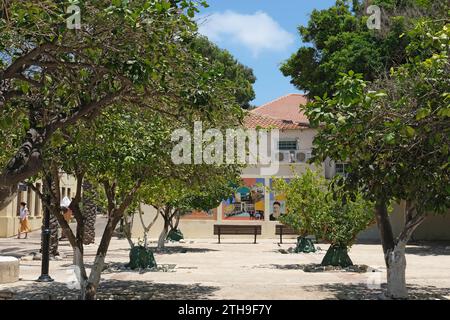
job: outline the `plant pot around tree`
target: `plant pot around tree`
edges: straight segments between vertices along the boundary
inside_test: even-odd
[[[297,245],[294,252],[297,253],[312,253],[316,252],[316,250],[312,239],[305,237],[300,236],[300,237],[297,238]]]
[[[348,254],[348,247],[344,245],[332,244],[326,253],[321,263],[322,266],[332,266],[346,268],[353,265],[353,263]]]
[[[178,229],[172,229],[168,234],[166,239],[170,241],[177,242],[184,239],[184,236],[182,232]]]
[[[148,248],[146,248],[142,246],[136,246],[131,249],[131,250],[129,255],[130,259],[129,265],[127,266],[133,270],[138,269],[145,269],[156,268],[157,264],[152,251]]]

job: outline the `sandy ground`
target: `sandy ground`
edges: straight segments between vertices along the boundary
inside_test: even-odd
[[[331,271],[310,273],[300,270],[304,264],[320,263],[328,246],[319,243],[320,250],[313,254],[281,254],[278,249],[287,249],[294,246],[293,240],[288,240],[286,244],[279,245],[276,240],[258,240],[258,244],[253,244],[251,235],[248,240],[224,237],[222,245],[213,239],[187,239],[185,244],[167,244],[168,250],[164,253],[156,253],[155,258],[162,270],[155,272],[128,271],[122,266],[128,262],[129,247],[127,241],[113,238],[107,258],[108,268],[103,274],[98,297],[102,299],[249,299],[253,300],[294,299],[380,299],[386,276],[381,246],[377,244],[358,244],[351,247],[350,256],[354,263],[368,265],[370,272],[360,273]],[[40,261],[28,261],[30,253],[38,251],[40,244],[39,233],[33,233],[27,240],[7,239],[0,239],[0,255],[11,255],[22,258],[20,265],[20,281],[13,284],[0,285],[0,291],[13,292],[16,299],[75,299],[78,291],[74,287],[75,277],[71,263],[72,253],[68,242],[60,242],[60,250],[64,259],[50,261],[50,275],[56,281],[50,284],[45,284],[34,282],[40,274]],[[426,243],[419,245],[410,245],[407,249],[407,280],[412,299],[450,299],[450,244],[441,243],[437,244]],[[96,244],[86,246],[85,254],[88,266],[95,256]]]

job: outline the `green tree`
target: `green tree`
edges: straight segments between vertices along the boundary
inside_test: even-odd
[[[251,108],[250,102],[255,99],[255,93],[252,85],[256,82],[256,78],[253,73],[252,69],[245,66],[240,63],[227,51],[221,49],[211,42],[206,37],[200,36],[193,39],[192,44],[192,49],[208,59],[219,65],[220,65],[221,71],[225,76],[225,78],[229,79],[234,86],[233,90],[235,94],[237,102],[242,108],[247,109]]]
[[[348,176],[343,183],[348,189],[362,189],[368,199],[376,202],[376,217],[381,236],[387,269],[388,295],[395,298],[407,298],[405,275],[406,264],[405,247],[413,232],[425,219],[428,214],[447,213],[450,205],[449,144],[450,131],[449,120],[449,71],[450,29],[447,20],[422,19],[407,35],[412,40],[407,49],[408,62],[392,70],[389,77],[369,83],[363,80],[363,76],[352,72],[343,75],[336,85],[337,90],[333,97],[316,98],[307,108],[307,114],[313,125],[320,125],[319,133],[314,141],[316,160],[323,160],[327,157],[348,163]],[[388,215],[387,208],[390,201],[406,201],[405,224],[399,235],[395,238]]]
[[[173,130],[197,120],[202,121],[208,126],[223,125],[238,125],[243,113],[236,100],[235,92],[230,89],[230,81],[224,78],[215,65],[197,53],[187,51],[183,54],[179,53],[179,65],[176,66],[177,76],[166,80],[170,93],[154,95],[145,99],[128,98],[126,104],[116,104],[99,112],[95,118],[80,122],[77,127],[68,127],[55,132],[50,144],[43,149],[43,157],[56,165],[52,166],[61,169],[77,178],[77,193],[71,205],[77,224],[76,234],[72,232],[60,212],[54,213],[73,247],[75,264],[80,268],[83,299],[94,299],[111,238],[117,225],[128,211],[138,204],[139,200],[143,199],[141,191],[162,181],[167,182],[181,180],[188,192],[190,186],[199,186],[214,169],[206,165],[202,166],[204,175],[200,179],[196,174],[197,168],[193,166],[174,165],[170,156],[175,142],[170,139]],[[90,275],[86,273],[83,255],[84,230],[86,222],[81,193],[84,179],[87,179],[97,186],[103,188],[108,218]],[[231,166],[223,166],[222,173],[238,172]],[[60,181],[55,171],[53,179],[55,185]]]
[[[233,182],[239,180],[240,170],[240,166],[234,165],[212,166],[196,166],[185,166],[178,172],[176,176],[172,176],[155,181],[151,184],[144,187],[144,195],[141,197],[143,202],[154,207],[159,215],[163,218],[164,222],[158,241],[158,249],[163,249],[169,232],[177,229],[179,220],[182,215],[195,211],[207,211],[218,207],[222,200],[230,196],[233,192]]]
[[[184,0],[168,2],[164,0],[111,1],[103,0],[74,1],[70,0],[28,0],[24,1],[2,1],[0,13],[0,110],[1,117],[0,128],[1,137],[0,174],[0,208],[6,206],[15,194],[18,183],[38,173],[42,166],[42,151],[59,129],[72,125],[85,118],[93,118],[103,109],[116,103],[124,104],[130,100],[146,106],[151,98],[163,95],[174,104],[178,97],[171,97],[173,78],[190,79],[186,75],[190,70],[183,61],[192,58],[187,55],[186,40],[191,38],[196,27],[191,18],[197,10],[197,1]],[[67,24],[67,8],[75,2],[81,9],[81,29],[72,30]],[[194,90],[184,92],[183,102],[191,102],[203,93]]]
[[[81,298],[94,300],[109,245],[114,230],[128,208],[134,204],[140,187],[149,181],[167,166],[170,160],[170,145],[165,143],[170,140],[170,131],[164,124],[161,115],[153,113],[143,112],[137,108],[125,108],[121,106],[105,111],[94,121],[75,128],[70,128],[66,135],[62,133],[63,140],[43,150],[44,162],[44,177],[48,177],[51,194],[50,208],[58,208],[51,212],[58,220],[74,251],[74,264],[80,269]],[[88,276],[85,268],[84,257],[84,252],[86,217],[82,194],[82,188],[86,178],[104,189],[108,220],[100,242],[94,262],[94,266]],[[64,219],[59,207],[59,175],[60,169],[77,178],[76,194],[70,205],[77,223],[75,234]]]
[[[284,194],[286,198],[287,213],[280,218],[281,222],[290,226],[300,234],[298,252],[309,252],[313,243],[308,243],[303,239],[308,235],[315,235],[316,239],[330,243],[330,247],[321,264],[328,265],[347,267],[353,264],[348,254],[348,249],[354,242],[358,233],[366,229],[374,221],[373,210],[373,203],[365,200],[359,192],[351,194],[340,188],[330,188],[335,185],[330,183],[319,173],[309,169],[303,174],[287,181],[283,179],[276,179],[273,187],[275,192]]]
[[[437,18],[447,18],[448,1],[397,0],[355,1],[337,0],[335,5],[327,9],[313,11],[307,26],[302,26],[298,28],[302,41],[308,45],[303,46],[282,65],[281,70],[284,75],[291,78],[291,83],[308,94],[310,98],[317,96],[321,97],[326,93],[331,96],[336,90],[335,86],[340,74],[352,70],[356,73],[362,73],[365,81],[373,81],[394,67],[406,62],[406,48],[411,39],[407,32],[418,18],[426,16]],[[368,15],[365,11],[369,4],[381,6],[382,12],[382,21],[381,30],[370,30],[367,26]]]

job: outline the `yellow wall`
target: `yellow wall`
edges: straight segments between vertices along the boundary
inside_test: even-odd
[[[26,191],[19,192],[12,202],[4,209],[0,211],[0,238],[11,237],[16,235],[19,227],[18,209],[19,210],[18,204],[22,201],[26,202],[28,206],[30,214],[29,218],[30,226],[33,231],[41,229],[42,223],[42,204],[38,196],[30,189]],[[65,196],[70,188],[71,196],[73,197],[76,190],[76,180],[72,177],[62,173],[60,183],[61,189],[64,188]]]

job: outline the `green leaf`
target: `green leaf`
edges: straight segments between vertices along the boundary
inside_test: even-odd
[[[438,116],[443,117],[450,117],[450,107],[446,107],[448,108],[442,108],[440,111],[439,109]]]
[[[28,82],[23,82],[20,87],[21,87],[21,91],[25,94],[29,92],[30,88],[30,86]]]
[[[408,137],[414,137],[416,133],[415,129],[410,126],[406,126],[405,129],[406,133]]]
[[[395,134],[393,133],[389,133],[384,136],[384,141],[389,144],[391,144],[395,143]]]
[[[416,120],[420,121],[421,120],[425,118],[431,114],[431,110],[428,108],[423,108],[419,110],[416,115]]]

